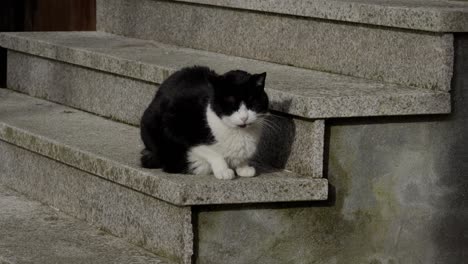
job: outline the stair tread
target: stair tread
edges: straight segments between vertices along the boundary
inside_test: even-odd
[[[233,180],[216,180],[213,175],[201,176],[168,174],[161,171],[141,168],[139,164],[140,151],[144,148],[139,137],[139,128],[110,120],[71,108],[21,94],[0,88],[0,140],[2,140],[69,165],[176,205],[197,205],[298,201],[327,200],[328,183],[326,179],[305,177],[286,171],[266,172],[252,178],[240,178]]]
[[[226,7],[283,14],[352,22],[370,24],[430,31],[439,32],[468,32],[468,2],[461,0],[354,0],[316,0],[312,1],[308,0],[277,0],[261,1],[239,0],[177,0],[177,1]]]
[[[104,263],[136,263],[151,263],[155,264],[172,263],[151,253],[91,226],[86,223],[72,218],[51,208],[26,198],[18,193],[0,185],[0,206],[1,210],[0,219],[0,263]]]
[[[128,38],[102,32],[22,32],[20,33],[0,33],[0,46],[13,50],[121,75],[155,83],[160,83],[171,73],[185,66],[198,65],[206,65],[221,73],[234,69],[241,69],[257,73],[265,71],[268,73],[266,86],[271,102],[271,109],[306,118],[324,118],[366,116],[430,114],[450,113],[450,94],[447,92],[390,84],[359,78],[299,68],[203,51],[174,46],[151,41]]]

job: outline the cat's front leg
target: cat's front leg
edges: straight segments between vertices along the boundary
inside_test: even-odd
[[[256,172],[255,168],[253,166],[249,166],[247,162],[243,162],[236,166],[236,172],[238,176],[243,177],[251,177],[255,176]]]
[[[218,179],[234,179],[235,175],[234,171],[228,167],[228,165],[223,156],[210,147],[205,145],[194,147],[190,150],[190,155],[194,155],[207,161],[210,165],[212,169],[214,176]]]

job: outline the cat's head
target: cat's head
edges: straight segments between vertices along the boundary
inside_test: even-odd
[[[258,123],[265,115],[268,111],[269,100],[264,90],[266,73],[256,74],[250,74],[244,71],[237,70],[226,73],[217,77],[213,83],[215,93],[212,103],[212,109],[227,126],[234,128],[245,128]]]

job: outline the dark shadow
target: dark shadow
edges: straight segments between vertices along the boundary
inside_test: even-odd
[[[28,25],[29,19],[27,19],[26,10],[30,0],[2,0],[0,3],[0,32],[4,32],[23,31],[29,29]],[[2,88],[6,87],[7,59],[7,50],[0,47],[0,87]]]
[[[253,163],[255,163],[259,169],[259,172],[266,172],[284,169],[291,153],[291,148],[296,135],[296,130],[294,122],[292,118],[288,118],[276,115],[272,115],[266,118],[268,125],[264,128],[258,147],[257,152],[253,159]]]
[[[396,116],[387,116],[365,117],[357,117],[341,118],[331,119],[327,120],[327,126],[350,126],[371,125],[380,124],[403,123],[423,123],[432,122],[434,123],[447,121],[451,119],[451,114],[431,114],[427,115],[418,115]]]
[[[195,264],[198,256],[197,255],[198,252],[200,252],[199,243],[198,236],[199,238],[199,227],[198,212],[198,208],[194,207],[191,208],[192,212],[192,221],[193,241],[193,253],[191,259],[191,263],[194,264]]]
[[[330,139],[331,135],[330,131],[330,127],[327,120],[325,123],[324,140],[323,159],[323,177],[330,180],[328,174],[330,146]],[[330,189],[329,187],[329,191],[330,193]]]
[[[443,196],[438,197],[438,215],[433,228],[433,241],[437,246],[437,261],[448,264],[464,262],[467,256],[468,242],[468,196],[466,195],[468,188],[468,110],[467,106],[468,102],[468,34],[455,34],[454,48],[455,52],[454,75],[452,82],[452,116],[442,136],[451,137],[446,141],[450,142],[447,160],[449,164],[437,164],[442,168],[441,177],[438,183],[441,187],[450,191],[446,192]]]
[[[4,88],[6,87],[7,73],[7,50],[3,48],[0,47],[0,88]]]
[[[256,153],[252,160],[252,162],[256,167],[259,173],[265,173],[279,171],[284,169],[291,154],[292,146],[296,136],[296,129],[294,121],[292,117],[278,112],[280,110],[286,112],[290,110],[291,100],[287,100],[282,102],[270,102],[270,109],[276,109],[271,111],[271,115],[266,118],[265,123],[265,127],[261,136]]]

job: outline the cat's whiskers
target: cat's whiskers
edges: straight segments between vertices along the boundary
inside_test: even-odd
[[[280,129],[279,125],[271,120],[270,120],[266,118],[259,118],[258,120],[260,124],[264,127],[266,127],[274,131],[275,132],[280,130]]]
[[[257,116],[259,118],[263,118],[271,116],[269,113],[258,113]]]

